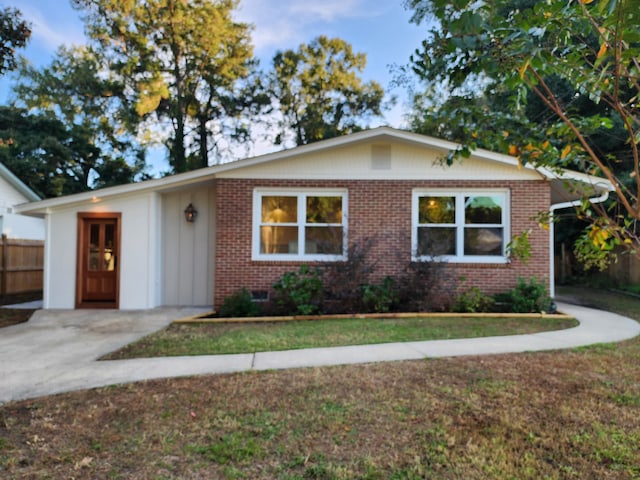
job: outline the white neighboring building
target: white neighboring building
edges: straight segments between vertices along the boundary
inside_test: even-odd
[[[14,175],[10,170],[0,163],[0,232],[8,238],[32,240],[45,240],[45,234],[44,220],[40,218],[29,217],[14,213],[14,207],[20,204],[37,201],[41,200],[39,196]]]

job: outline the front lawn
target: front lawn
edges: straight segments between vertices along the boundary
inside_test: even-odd
[[[110,355],[105,359],[116,359],[163,356],[225,354],[283,350],[320,347],[463,338],[531,333],[569,328],[577,325],[576,319],[558,318],[547,316],[535,318],[451,317],[433,317],[408,318],[356,318],[313,320],[270,323],[225,323],[173,325],[162,331],[147,337]]]
[[[167,479],[174,478],[324,480],[513,479],[640,479],[640,338],[629,341],[564,351],[470,357],[209,376],[138,383],[59,395],[0,406],[0,479],[52,478]],[[640,299],[584,289],[574,293],[594,306],[607,305],[640,321]]]

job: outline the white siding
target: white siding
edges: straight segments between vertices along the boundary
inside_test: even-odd
[[[380,143],[352,145],[284,159],[219,173],[215,176],[222,178],[251,178],[314,179],[337,179],[392,180],[423,179],[446,180],[501,180],[540,179],[541,175],[529,169],[519,169],[514,166],[485,159],[470,157],[450,166],[442,165],[441,160],[443,153],[436,150],[397,142],[388,144]],[[390,147],[390,165],[385,164],[381,169],[380,152]]]
[[[158,306],[157,290],[154,278],[156,274],[156,252],[159,247],[156,234],[157,228],[157,196],[150,193],[100,201],[56,211],[48,215],[48,226],[45,262],[45,308],[75,308],[77,245],[77,212],[121,212],[121,250],[119,263],[120,271],[120,309],[143,309]]]
[[[169,193],[162,196],[162,240],[163,289],[162,301],[163,305],[204,306],[213,305],[214,253],[214,193],[212,187],[201,187],[188,190]],[[183,211],[191,203],[199,213],[194,223],[186,223]]]
[[[20,192],[10,183],[2,176],[0,174],[0,211],[5,211],[9,208],[14,206],[18,204],[24,203],[30,200]]]

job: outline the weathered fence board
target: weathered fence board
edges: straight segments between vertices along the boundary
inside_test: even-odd
[[[620,285],[625,285],[640,284],[640,258],[637,256],[629,254],[619,254],[617,260],[617,261],[610,264],[608,268],[608,276]]]
[[[4,295],[42,291],[43,285],[44,242],[36,240],[9,239],[3,234],[0,243],[0,294]]]

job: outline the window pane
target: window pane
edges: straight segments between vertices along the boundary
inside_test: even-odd
[[[262,196],[262,223],[297,223],[297,197],[293,196]]]
[[[419,197],[419,224],[451,224],[455,223],[455,197],[428,196],[428,197]]]
[[[456,228],[427,227],[418,228],[418,247],[417,256],[431,256],[452,255],[456,254]]]
[[[261,253],[270,254],[294,254],[298,253],[298,227],[287,227],[263,226],[260,230],[261,235],[260,250]]]
[[[329,197],[311,196],[307,198],[306,223],[342,223],[342,197],[338,196]]]
[[[499,256],[503,255],[503,228],[465,228],[464,237],[464,255],[476,255]]]
[[[99,246],[100,224],[91,224],[89,228],[90,228],[90,240],[89,263],[89,270],[95,271],[99,270],[100,266],[100,262],[99,258],[100,254],[100,244]]]
[[[307,227],[305,231],[306,235],[305,244],[305,254],[326,254],[341,255],[343,252],[343,231],[342,227]]]
[[[115,225],[107,224],[105,227],[105,233],[104,266],[103,270],[110,271],[115,271],[115,259],[113,250],[115,235]]]
[[[502,211],[504,200],[503,195],[493,195],[491,196],[473,196],[465,197],[465,224],[502,224]]]

